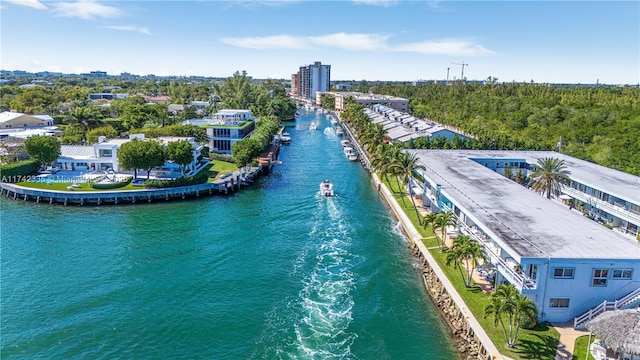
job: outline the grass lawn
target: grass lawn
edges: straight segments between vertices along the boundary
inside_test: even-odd
[[[211,160],[211,166],[209,170],[210,174],[210,179],[214,180],[225,174],[234,172],[239,168],[235,165],[237,164],[222,161],[218,160]]]
[[[484,308],[489,301],[490,295],[482,292],[478,286],[465,287],[461,274],[453,265],[446,266],[446,255],[438,249],[430,249],[431,253],[441,268],[493,342],[501,353],[514,359],[554,359],[560,335],[553,327],[545,323],[539,324],[533,329],[521,329],[516,344],[516,348],[508,348],[500,325],[494,326],[491,318],[484,319]],[[423,242],[427,248],[437,247],[439,240],[434,237],[434,231],[430,228],[425,230],[418,223],[416,214],[410,199],[406,196],[392,192],[394,197],[413,224],[423,237]],[[395,178],[390,178],[391,188],[397,191],[400,187]],[[405,197],[403,207],[402,197]],[[388,189],[390,184],[385,182]]]
[[[90,184],[89,182],[83,183],[78,183],[79,187],[75,188],[71,191],[67,189],[72,184],[71,182],[65,183],[52,183],[48,184],[44,182],[26,182],[21,182],[15,184],[21,186],[30,188],[48,190],[65,191],[69,192],[76,191],[93,191],[91,192],[109,191],[136,190],[140,190],[144,188],[141,186],[134,186],[130,183],[125,186],[119,188],[111,189],[94,189],[89,186]]]
[[[589,340],[589,336],[587,335],[588,336],[584,336],[577,338],[575,342],[573,355],[572,359],[575,360],[585,360],[585,356],[587,351],[587,345]],[[593,356],[590,353],[588,356],[588,360],[595,360]],[[595,338],[591,337],[591,342],[593,342]]]

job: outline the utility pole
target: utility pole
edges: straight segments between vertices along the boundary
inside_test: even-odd
[[[470,65],[468,64],[463,62],[461,63],[451,63],[457,65],[461,65],[461,81],[464,81],[464,67]]]
[[[448,66],[447,70],[446,83],[447,84],[449,84],[449,72],[450,68]]]

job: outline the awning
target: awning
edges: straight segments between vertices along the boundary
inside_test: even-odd
[[[563,194],[558,197],[563,200],[568,200],[572,199],[571,196],[564,194]]]

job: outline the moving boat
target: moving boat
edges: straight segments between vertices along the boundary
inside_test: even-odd
[[[330,180],[324,180],[324,181],[320,183],[320,189],[321,195],[326,197],[330,197],[334,196],[334,193],[333,186]]]
[[[317,126],[315,122],[311,122],[310,125],[310,130],[316,130]]]

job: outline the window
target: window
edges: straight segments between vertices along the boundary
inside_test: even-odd
[[[569,306],[570,299],[566,298],[550,298],[549,307],[554,308],[568,308]]]
[[[613,269],[612,272],[612,279],[631,279],[632,277],[632,269]]]
[[[553,277],[555,278],[564,279],[569,279],[574,278],[574,268],[555,268],[554,271]]]
[[[594,273],[593,277],[592,286],[607,286],[608,269],[594,269]]]

